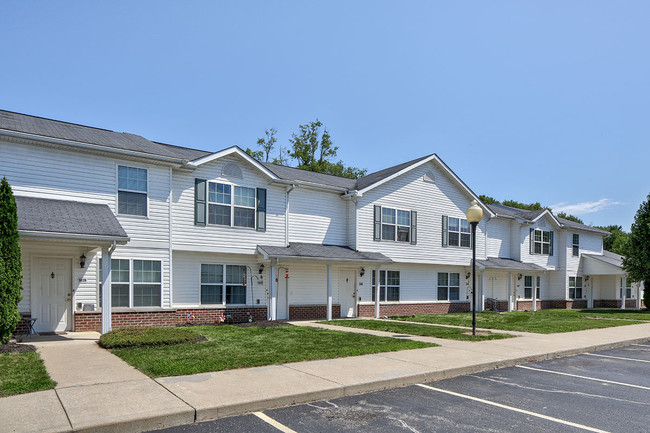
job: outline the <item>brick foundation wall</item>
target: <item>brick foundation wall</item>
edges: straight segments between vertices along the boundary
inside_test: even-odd
[[[532,311],[533,309],[533,301],[531,300],[527,300],[521,301],[521,300],[517,302],[517,310],[520,311]],[[542,309],[542,301],[538,300],[536,302],[536,308],[538,309]],[[507,302],[506,304],[506,310],[507,308]]]
[[[470,311],[470,303],[466,302],[460,302],[458,303],[433,303],[411,304],[380,304],[380,316],[408,315],[419,314],[441,314],[457,312],[465,312]],[[374,317],[375,306],[372,304],[364,304],[358,306],[358,315],[361,317]]]
[[[289,320],[302,320],[323,319],[327,319],[327,305],[289,305]],[[336,304],[332,304],[332,318],[340,318],[340,305]]]
[[[501,311],[507,311],[508,309],[508,302],[506,301],[497,301],[497,310]],[[486,311],[490,311],[491,305],[486,301],[484,304],[484,310]]]
[[[594,300],[594,308],[620,308],[622,300]],[[636,299],[626,299],[626,309],[636,309]],[[646,308],[642,299],[641,308]]]
[[[113,312],[111,316],[113,329],[142,326],[167,327],[187,323],[212,324],[230,314],[235,323],[248,321],[249,312],[257,322],[267,319],[267,311],[265,307],[249,307],[217,309],[185,309],[149,312]],[[75,331],[101,331],[101,312],[76,312],[74,315]],[[193,319],[187,318],[191,313]]]

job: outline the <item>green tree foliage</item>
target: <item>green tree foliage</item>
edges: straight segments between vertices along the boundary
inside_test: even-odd
[[[597,226],[597,228],[607,231],[611,233],[610,235],[604,238],[603,242],[603,246],[604,250],[612,252],[621,255],[626,255],[626,251],[629,235],[630,234],[623,230],[622,226],[618,225],[610,225],[608,226]]]
[[[22,298],[21,294],[22,270],[21,253],[19,243],[16,202],[10,185],[4,176],[0,182],[0,345],[8,342],[20,318],[18,310],[18,303]]]
[[[580,224],[584,224],[584,222],[579,218],[573,215],[565,213],[566,212],[560,212],[556,214],[557,217],[562,218],[566,220],[572,221]]]
[[[636,282],[643,281],[645,290],[644,297],[646,307],[650,307],[650,204],[650,194],[647,198],[640,206],[635,216],[634,224],[632,224],[628,242],[625,249],[625,256],[623,259],[623,268],[632,280]]]
[[[269,162],[269,155],[274,148],[277,141],[276,135],[278,131],[274,128],[269,128],[271,129],[265,130],[265,137],[259,138],[257,143],[262,149],[265,158],[265,162]]]
[[[479,195],[480,200],[484,203],[487,204],[499,204],[501,203],[492,197],[484,195]]]
[[[292,145],[292,151],[290,155],[293,159],[297,160],[297,168],[323,173],[330,174],[352,178],[357,178],[365,175],[366,170],[353,167],[346,167],[342,161],[332,162],[331,159],[336,158],[338,147],[334,146],[327,128],[324,128],[322,122],[317,120],[309,123],[299,126],[299,134],[294,133],[289,141]]]
[[[527,204],[523,203],[513,200],[504,200],[502,203],[503,205],[517,208],[522,209],[534,211],[532,210],[541,210],[547,208],[543,206],[538,202]]]

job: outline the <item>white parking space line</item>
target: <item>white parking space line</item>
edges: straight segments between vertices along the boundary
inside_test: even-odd
[[[290,428],[280,423],[272,418],[261,412],[254,412],[253,414],[265,422],[269,424],[275,428],[285,433],[297,433],[297,432]]]
[[[417,386],[431,390],[474,401],[520,413],[527,415],[536,417],[561,424],[597,433],[608,433],[607,431],[568,421],[533,412],[509,406],[475,397],[450,391],[421,384],[417,384]]]
[[[643,360],[632,358],[614,356],[598,354],[590,353],[585,353],[584,355],[600,357],[606,358],[623,360],[630,361],[646,363],[650,363],[650,360]]]
[[[650,352],[650,345],[644,344],[634,344],[631,346],[635,346],[644,348],[644,350],[649,350]]]
[[[646,390],[650,390],[650,387],[648,387],[620,382],[590,377],[572,374],[550,370],[535,368],[527,366],[518,365],[517,368],[519,368],[541,372],[549,373],[566,376],[606,383],[624,386],[642,389]]]

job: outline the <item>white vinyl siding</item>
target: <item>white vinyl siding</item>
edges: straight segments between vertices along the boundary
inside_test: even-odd
[[[289,241],[337,245],[352,245],[354,241],[354,203],[342,199],[340,193],[326,192],[304,187],[298,187],[293,189],[289,195]],[[351,221],[346,221],[346,214]],[[348,207],[352,210],[348,213]]]

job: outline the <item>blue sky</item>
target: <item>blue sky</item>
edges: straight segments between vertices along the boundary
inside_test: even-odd
[[[276,127],[281,146],[303,124],[318,118],[328,127],[343,162],[372,171],[435,152],[477,193],[525,202],[539,201],[558,210],[564,209],[595,225],[621,224],[627,231],[639,206],[650,191],[650,146],[650,52],[649,2],[577,1],[451,1],[326,1],[169,2],[165,1],[3,1],[0,5],[0,105],[2,109],[139,134],[153,140],[214,151],[234,144],[252,148],[267,128]]]

